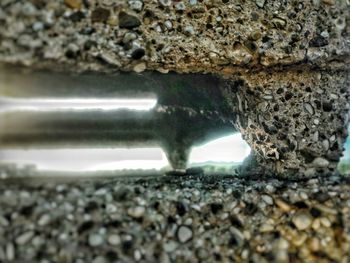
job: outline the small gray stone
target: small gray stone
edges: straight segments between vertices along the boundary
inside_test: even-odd
[[[312,105],[308,103],[304,103],[304,107],[307,112],[311,115],[315,114],[314,113],[314,110],[312,106],[310,106]]]
[[[144,215],[145,211],[145,207],[140,206],[136,206],[138,207],[135,207],[128,209],[128,215],[134,218],[140,218]]]
[[[166,243],[163,246],[164,250],[169,253],[170,253],[176,250],[176,249],[178,245],[177,243],[173,241],[170,241]]]
[[[179,227],[177,231],[177,237],[180,243],[185,243],[192,239],[193,235],[193,234],[192,230],[187,226],[183,225]]]
[[[265,4],[265,0],[257,0],[255,1],[257,6],[261,8],[263,8]]]
[[[89,245],[94,247],[102,245],[104,243],[104,239],[101,235],[97,234],[90,234],[89,237],[88,242],[89,240]]]
[[[169,20],[168,20],[164,22],[165,27],[169,30],[172,29],[173,26],[171,21]]]
[[[120,12],[119,15],[119,27],[121,28],[132,29],[141,25],[141,22],[137,16],[132,15],[125,12]]]
[[[308,228],[312,223],[312,217],[309,213],[305,211],[300,211],[302,212],[298,212],[294,215],[292,220],[294,224],[297,228],[299,230],[304,230]]]
[[[328,140],[326,139],[322,141],[322,145],[325,151],[329,151],[328,150],[330,146],[330,144]]]
[[[45,226],[50,223],[51,218],[50,217],[48,214],[43,214],[45,215],[42,215],[38,221],[38,225],[41,226]]]
[[[44,24],[42,22],[38,21],[34,23],[32,27],[34,31],[40,31],[44,29]]]
[[[124,36],[123,39],[123,43],[127,44],[128,43],[136,39],[137,39],[137,35],[135,33],[131,32],[127,32]]]
[[[16,244],[20,245],[24,245],[30,241],[33,237],[34,236],[34,232],[32,231],[28,231],[24,233],[17,237],[15,241],[16,243]]]
[[[108,243],[111,245],[119,245],[121,242],[120,236],[116,234],[113,234],[109,236],[108,239]]]
[[[329,163],[329,161],[321,157],[318,157],[314,159],[312,163],[315,167],[321,168],[325,168],[328,167]]]
[[[187,26],[185,26],[184,31],[185,34],[190,35],[194,35],[195,33],[193,26],[189,25]]]
[[[286,27],[287,23],[285,19],[278,17],[275,18],[274,19],[273,17],[272,22],[277,29],[284,29]]]
[[[143,3],[141,1],[137,0],[131,0],[130,2],[129,0],[129,5],[131,9],[138,11],[141,11],[143,6]]]
[[[98,256],[91,262],[94,263],[107,263],[108,262],[106,258],[102,256]]]
[[[1,216],[0,217],[0,225],[4,227],[7,227],[9,224],[9,222],[5,217]]]
[[[265,195],[262,195],[261,197],[265,203],[269,205],[273,205],[273,200],[271,196],[267,195],[263,194]]]
[[[172,4],[172,0],[159,0],[159,3],[163,6],[170,6]]]
[[[8,243],[6,246],[6,256],[8,261],[13,261],[15,258],[15,248],[13,243]]]
[[[176,10],[182,11],[186,9],[186,5],[182,2],[178,2],[175,6]]]
[[[108,214],[115,213],[117,211],[117,207],[113,204],[107,204],[106,207],[106,211]]]

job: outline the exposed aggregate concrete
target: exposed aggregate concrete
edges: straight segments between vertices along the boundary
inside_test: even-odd
[[[52,68],[71,71],[83,71],[90,70],[102,72],[155,70],[164,73],[171,71],[182,73],[212,73],[242,84],[232,93],[227,93],[227,99],[232,102],[233,121],[253,149],[256,161],[265,169],[284,176],[306,177],[332,173],[341,155],[348,120],[350,35],[350,0],[268,1],[263,0],[237,1],[224,0],[189,1],[155,0],[146,1],[74,0],[55,1],[27,0],[23,1],[5,0],[0,3],[0,62],[26,65],[35,68]],[[243,98],[248,107],[239,110]],[[280,94],[276,94],[280,89],[285,90]],[[256,139],[257,135],[265,138]]]
[[[348,112],[349,108],[350,0],[273,1],[269,0],[190,0],[186,1],[158,0],[143,1],[139,0],[0,0],[0,62],[6,64],[19,64],[35,68],[47,68],[73,72],[92,71],[103,72],[155,70],[165,74],[172,70],[181,73],[212,73],[226,79],[220,87],[212,87],[226,94],[227,102],[232,105],[232,123],[242,134],[255,151],[239,173],[260,176],[272,172],[285,179],[298,179],[333,173],[342,151],[342,146],[347,134]],[[163,262],[350,262],[350,177],[332,176],[295,182],[284,180],[253,180],[245,178],[195,175],[182,177],[178,174],[174,177],[67,183],[14,184],[0,183],[0,262]]]
[[[342,155],[344,145],[348,132],[346,124],[349,120],[350,94],[349,90],[350,84],[350,75],[343,71],[315,71],[304,69],[303,70],[275,71],[264,71],[237,79],[229,84],[226,89],[226,96],[234,106],[235,125],[252,148],[255,154],[255,159],[260,166],[276,172],[283,177],[310,177],[316,175],[327,175],[335,172],[338,163]],[[262,173],[265,171],[257,170],[256,173]],[[253,161],[252,166],[257,165]]]
[[[296,182],[273,180],[253,180],[229,176],[230,177],[196,175],[182,177],[176,176],[110,180],[59,182],[38,182],[26,180],[21,185],[19,179],[14,183],[0,182],[0,262],[92,262],[97,263],[120,262],[159,262],[163,263],[178,262],[244,262],[257,263],[278,262],[282,263],[295,262],[335,262],[346,263],[350,261],[350,176],[322,178]]]
[[[350,4],[348,0],[340,1],[252,1],[162,1],[152,0],[148,1],[70,0],[49,1],[33,0],[20,1],[6,0],[0,3],[1,36],[0,55],[1,61],[19,63],[40,65],[49,61],[56,63],[75,65],[77,70],[88,69],[105,71],[108,66],[114,69],[142,71],[146,69],[164,72],[171,70],[179,72],[211,72],[220,73],[225,67],[268,66],[302,63],[325,66],[331,61],[343,61],[349,57],[350,48],[349,35]]]

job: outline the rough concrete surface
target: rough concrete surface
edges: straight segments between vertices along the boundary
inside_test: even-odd
[[[282,262],[350,262],[350,176],[330,175],[335,172],[347,133],[346,128],[349,121],[350,71],[350,0],[280,0],[188,0],[184,1],[162,0],[0,0],[0,61],[2,65],[20,65],[35,69],[47,69],[68,72],[83,72],[90,71],[113,74],[120,71],[133,71],[139,73],[146,71],[209,74],[221,77],[220,85],[211,87],[224,96],[223,104],[228,105],[232,123],[254,150],[238,172],[242,177],[195,174],[136,179],[62,183],[12,180],[0,182],[0,262],[92,262],[96,263],[115,262]],[[327,176],[311,179],[317,175]]]
[[[348,59],[350,50],[349,41],[349,4],[348,0],[270,1],[259,0],[253,1],[221,1],[217,0],[197,1],[188,1],[154,0],[150,1],[70,0],[51,1],[31,0],[20,1],[4,0],[1,4],[0,19],[2,23],[0,52],[2,61],[30,65],[42,65],[50,62],[76,66],[76,70],[88,69],[95,70],[115,69],[142,71],[146,69],[167,72],[171,70],[179,72],[206,72],[225,73],[226,68],[247,67],[266,67],[304,63],[311,65],[329,66],[330,62],[341,62]]]
[[[28,0],[23,1],[5,0],[0,3],[0,62],[25,65],[34,68],[47,68],[78,72],[89,70],[103,72],[155,70],[164,73],[171,71],[182,73],[212,73],[234,81],[230,90],[224,87],[228,100],[232,102],[232,119],[253,149],[255,158],[264,170],[287,176],[309,176],[333,172],[340,157],[346,133],[349,106],[350,4],[348,0],[273,1],[258,0],[254,1],[201,1],[193,0],[187,1],[155,0],[151,1],[69,0],[54,1]]]
[[[253,180],[245,178],[214,176],[206,176],[199,174],[182,177],[173,176],[111,180],[57,182],[43,181],[31,184],[29,180],[0,185],[0,262],[50,262],[81,263],[85,262],[102,263],[116,262],[120,263],[139,262],[147,263],[224,262],[268,263],[335,262],[346,263],[350,261],[350,177],[330,177],[293,182],[286,180]]]

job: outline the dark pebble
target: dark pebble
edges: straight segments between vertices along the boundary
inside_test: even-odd
[[[231,225],[237,228],[241,229],[243,226],[242,222],[235,216],[231,216],[230,219]]]
[[[317,218],[321,216],[322,212],[317,208],[314,208],[314,207],[310,209],[310,214],[315,218]]]
[[[129,14],[125,12],[120,12],[119,15],[119,27],[121,28],[132,29],[141,25],[141,22],[138,17]]]
[[[92,12],[91,17],[91,21],[94,22],[106,22],[108,19],[110,15],[110,10],[103,8],[99,7],[101,8],[97,8],[93,11]]]
[[[294,205],[295,206],[300,209],[304,209],[308,208],[308,205],[303,201],[297,201],[299,202],[295,202]]]
[[[79,226],[77,231],[78,231],[79,234],[81,234],[86,231],[90,230],[94,225],[94,222],[90,221],[85,221],[87,222],[84,222]]]
[[[210,204],[210,207],[213,214],[216,214],[223,209],[223,205],[220,203],[214,203]]]
[[[69,16],[69,19],[74,22],[78,22],[85,18],[85,14],[83,13],[84,12],[79,11],[75,12]]]
[[[312,39],[311,38],[310,44],[309,42],[310,47],[322,47],[328,45],[328,40],[322,36],[320,35],[317,36]]]
[[[187,207],[186,206],[183,202],[177,202],[176,204],[177,214],[182,217],[183,216],[185,215],[187,211]]]
[[[145,50],[143,48],[139,48],[135,50],[134,50],[131,55],[131,56],[134,60],[138,60],[142,58],[145,54]]]
[[[322,203],[323,203],[330,199],[330,195],[329,197],[328,193],[321,192],[317,192],[313,194],[312,197],[314,199]]]
[[[258,210],[258,208],[255,204],[251,203],[246,203],[246,207],[244,209],[244,213],[247,215],[251,215],[255,214]]]
[[[191,175],[199,175],[204,174],[204,170],[202,168],[198,167],[194,167],[186,169],[186,174]]]

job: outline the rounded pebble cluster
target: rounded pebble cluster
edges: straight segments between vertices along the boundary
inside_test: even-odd
[[[350,4],[348,0],[267,1],[263,0],[236,1],[188,0],[184,1],[162,0],[143,1],[139,0],[120,1],[100,0],[68,0],[46,1],[41,0],[29,1],[2,0],[0,4],[0,61],[30,65],[44,66],[51,63],[76,65],[76,70],[105,70],[109,68],[140,72],[148,69],[166,72],[173,70],[180,72],[210,72],[221,73],[226,67],[268,67],[276,65],[286,65],[306,62],[312,65],[328,66],[329,61],[347,61],[350,53],[350,36],[349,32]]]
[[[350,177],[332,177],[325,179],[313,179],[297,183],[284,180],[249,180],[236,177],[223,177],[198,175],[185,177],[173,176],[112,180],[57,182],[38,181],[34,179],[15,183],[2,182],[0,186],[0,262],[91,262],[96,263],[125,262],[250,262],[254,263],[281,262],[350,262]]]
[[[339,161],[343,153],[343,146],[348,135],[348,131],[350,100],[350,74],[345,71],[315,71],[301,68],[287,71],[266,71],[253,74],[241,75],[234,80],[230,80],[223,89],[232,106],[235,125],[254,151],[256,161],[263,167],[284,177],[304,178],[319,175],[328,175],[335,172]],[[261,170],[257,173],[264,174]]]

